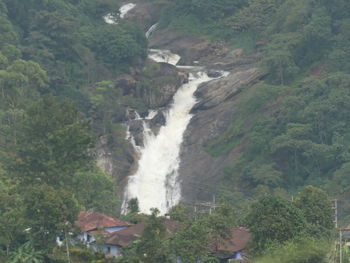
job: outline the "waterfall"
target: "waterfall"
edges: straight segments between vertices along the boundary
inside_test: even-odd
[[[132,198],[137,197],[139,201],[140,211],[144,213],[149,213],[151,208],[155,207],[159,209],[161,214],[165,214],[169,209],[180,201],[181,193],[180,185],[177,172],[180,164],[180,147],[183,139],[183,135],[192,117],[190,111],[196,102],[194,94],[198,86],[202,83],[210,80],[206,73],[202,72],[195,74],[191,74],[189,82],[180,87],[174,96],[172,105],[165,113],[166,125],[162,126],[157,136],[150,132],[149,127],[144,134],[144,147],[139,148],[140,158],[137,172],[129,177],[128,185],[125,190],[125,198],[123,207],[123,211],[126,212],[126,202]]]
[[[150,49],[149,48],[148,57],[151,59],[157,62],[161,62],[166,63],[173,65],[177,65],[181,58],[179,55],[175,54],[168,50]]]
[[[147,39],[151,36],[153,32],[157,29],[158,23],[157,23],[153,25],[152,25],[146,33],[145,35]]]
[[[163,215],[173,206],[179,203],[181,196],[181,189],[178,177],[178,170],[180,163],[180,149],[183,139],[184,133],[192,117],[190,111],[196,102],[194,93],[199,85],[212,79],[204,71],[204,67],[194,66],[180,66],[178,67],[190,72],[189,82],[181,86],[175,94],[173,98],[173,102],[167,110],[163,111],[165,118],[165,125],[161,127],[157,135],[154,134],[148,125],[148,120],[151,120],[157,114],[157,110],[149,112],[148,117],[142,118],[136,113],[134,120],[143,121],[143,146],[137,145],[130,131],[128,125],[126,138],[132,144],[139,156],[138,168],[136,172],[129,176],[127,186],[125,187],[124,198],[122,208],[123,213],[127,213],[127,202],[133,198],[138,198],[140,211],[143,213],[149,213],[151,208],[158,208]],[[176,66],[182,57],[168,50],[150,49],[148,56],[153,61],[171,64]],[[124,18],[127,13],[137,5],[130,3],[120,7],[120,18]],[[117,19],[111,13],[103,17],[106,23],[113,24],[117,23]],[[146,33],[147,38],[156,30],[157,24],[155,24]]]
[[[127,3],[129,4],[126,4],[121,7],[120,8],[119,10],[120,14],[120,18],[125,18],[126,14],[136,6],[136,4],[131,3]]]
[[[121,19],[125,18],[125,17],[129,11],[136,7],[136,4],[132,3],[128,3],[120,7],[119,12],[119,16]],[[104,21],[108,24],[117,24],[117,22],[118,18],[112,13],[106,14],[108,15],[103,16]]]

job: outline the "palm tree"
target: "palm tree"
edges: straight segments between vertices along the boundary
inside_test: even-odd
[[[10,258],[9,263],[42,263],[43,261],[43,252],[41,251],[36,251],[33,247],[32,243],[30,242],[26,242],[26,243],[19,247],[17,250],[10,253]]]

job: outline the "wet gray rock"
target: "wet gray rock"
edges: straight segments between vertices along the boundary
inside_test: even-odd
[[[132,145],[129,142],[126,148],[124,146],[122,152],[118,154],[112,152],[108,144],[107,136],[102,136],[98,138],[95,144],[95,148],[91,151],[99,167],[106,173],[112,176],[117,179],[118,185],[122,185],[125,180],[126,176],[132,168],[137,165],[136,161],[138,157]],[[121,194],[120,192],[120,197],[122,197]]]
[[[211,78],[218,78],[222,76],[222,72],[215,70],[208,70],[207,75]]]
[[[195,94],[199,101],[195,106],[192,111],[194,115],[184,135],[184,140],[181,149],[181,161],[179,170],[179,174],[182,190],[182,198],[185,203],[193,203],[197,201],[212,201],[213,195],[215,195],[224,175],[224,169],[228,166],[236,162],[242,150],[240,147],[236,147],[226,154],[215,157],[211,155],[206,151],[206,147],[216,139],[226,132],[233,122],[235,118],[239,118],[239,109],[237,105],[239,98],[240,90],[246,86],[251,85],[259,81],[264,75],[249,58],[245,60],[239,56],[234,60],[230,61],[230,63],[239,65],[232,70],[229,76],[202,84]]]
[[[144,132],[143,124],[143,120],[132,120],[128,122],[129,127],[129,131],[130,133],[133,137],[137,146],[142,146],[144,145],[143,140],[143,130]]]
[[[174,66],[164,63],[157,63],[159,68],[159,69],[154,71],[152,74],[147,76],[147,81],[140,80],[141,96],[140,96],[148,108],[158,108],[166,106],[172,99],[179,87],[188,81],[188,74],[184,72],[180,71]]]
[[[221,79],[211,81],[200,86],[196,94],[200,100],[193,110],[194,115],[184,135],[184,140],[181,149],[181,161],[179,170],[179,174],[182,190],[182,198],[185,203],[192,203],[198,201],[211,201],[214,195],[217,191],[224,174],[224,169],[228,166],[233,164],[238,158],[242,150],[238,146],[226,154],[215,157],[211,155],[206,151],[206,147],[216,139],[226,132],[233,122],[235,118],[239,118],[239,109],[237,105],[240,89],[257,81],[264,75],[256,68],[252,68],[243,71],[239,71]]]
[[[129,129],[130,133],[134,134],[138,133],[142,133],[143,131],[143,124],[142,120],[133,120],[129,122]]]
[[[159,110],[155,117],[151,120],[150,120],[149,124],[152,131],[156,136],[159,132],[160,128],[166,124],[166,119],[163,112]]]
[[[157,3],[148,1],[140,0],[134,0],[130,2],[137,4],[136,5],[135,8],[129,11],[126,17],[126,20],[131,20],[135,23],[138,24],[141,29],[145,32],[154,24],[158,22],[160,18],[161,12],[162,6],[163,8],[164,3]]]
[[[136,146],[144,147],[142,146],[144,146],[144,142],[143,133],[136,133],[138,134],[134,134],[134,137],[133,135],[135,142]]]
[[[162,111],[158,111],[154,118],[150,121],[151,128],[152,127],[158,125],[162,126],[165,125],[166,121],[164,114]]]
[[[199,98],[199,103],[197,103],[191,111],[194,112],[201,110],[208,109],[217,106],[223,102],[231,98],[238,93],[241,87],[245,85],[249,85],[253,84],[265,75],[263,73],[259,68],[250,68],[250,69],[234,72],[229,75],[229,76],[211,81],[200,85],[195,93],[195,97]]]

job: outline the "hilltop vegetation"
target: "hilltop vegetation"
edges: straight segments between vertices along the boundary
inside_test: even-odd
[[[118,13],[118,1],[104,0],[0,0],[0,7],[0,254],[0,261],[17,257],[18,262],[22,262],[18,252],[23,256],[30,255],[46,262],[56,262],[55,256],[51,254],[57,235],[71,228],[79,210],[86,209],[116,214],[118,203],[115,180],[102,172],[96,165],[91,155],[91,148],[100,132],[92,130],[91,125],[98,119],[96,97],[103,89],[116,89],[113,80],[133,67],[143,62],[146,56],[147,41],[139,28],[132,23],[121,21],[116,25],[109,25],[104,22],[103,16],[114,11]],[[121,132],[116,120],[110,122],[110,127],[100,127],[106,135]],[[122,101],[123,97],[118,89],[114,93],[114,99]],[[115,115],[122,114],[123,109],[116,109]],[[135,103],[131,97],[128,103]]]
[[[171,240],[167,239],[155,211],[151,216],[132,214],[126,218],[135,221],[146,218],[150,226],[140,240],[126,250],[130,257],[119,262],[172,262],[179,254],[190,263],[200,258],[207,262],[215,262],[206,245],[215,238],[222,237],[227,229],[237,225],[249,227],[254,235],[250,250],[259,262],[321,262],[326,258],[330,242],[332,223],[329,198],[323,190],[305,185],[318,186],[333,197],[344,198],[350,193],[350,51],[350,2],[346,0],[189,0],[158,0],[165,4],[159,27],[167,27],[186,33],[197,34],[209,40],[228,42],[232,49],[241,47],[246,53],[259,55],[259,66],[267,75],[262,81],[252,86],[243,87],[237,95],[239,115],[224,133],[203,147],[213,156],[227,155],[237,147],[241,148],[239,161],[225,168],[225,174],[219,195],[229,207],[225,206],[212,215],[203,215],[197,220],[177,206],[170,212],[170,216],[187,224]],[[125,145],[125,128],[121,125],[127,106],[145,111],[146,105],[141,99],[143,91],[152,89],[158,80],[154,76],[158,74],[162,81],[168,81],[158,64],[146,63],[147,41],[139,28],[131,22],[121,21],[114,25],[107,25],[101,18],[112,10],[117,14],[119,0],[0,0],[0,261],[15,259],[19,255],[30,255],[40,261],[62,263],[67,259],[54,249],[56,236],[73,230],[73,224],[78,210],[87,209],[114,214],[118,205],[116,182],[100,170],[91,156],[91,150],[97,137],[103,135],[116,153],[122,155]],[[115,80],[122,74],[131,71],[139,74],[132,91],[118,87]],[[104,262],[105,259],[92,256],[82,262]],[[289,201],[291,195],[297,195],[294,202]],[[342,217],[350,212],[343,209]],[[233,208],[238,212],[232,216]]]
[[[310,0],[300,1],[293,0],[209,1],[188,1],[176,0],[169,2],[168,8],[164,12],[161,22],[161,26],[185,32],[195,33],[213,40],[222,40],[230,43],[233,48],[242,48],[249,53],[255,52],[259,55],[260,66],[267,74],[264,81],[253,86],[244,88],[238,99],[240,115],[222,135],[206,146],[207,151],[214,156],[225,155],[237,146],[244,146],[239,161],[226,168],[222,194],[232,203],[264,193],[281,193],[293,195],[302,186],[310,184],[319,186],[325,189],[335,197],[340,197],[349,192],[349,182],[346,178],[349,159],[349,120],[350,52],[349,48],[350,6],[349,1],[339,0],[330,2]],[[241,194],[229,191],[236,185],[240,185]]]

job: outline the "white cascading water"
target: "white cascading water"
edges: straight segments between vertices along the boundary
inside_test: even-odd
[[[127,3],[129,4],[126,4],[121,7],[120,8],[119,10],[120,14],[120,18],[125,18],[126,14],[134,8],[136,7],[136,4],[132,3]]]
[[[148,39],[157,28],[158,24],[157,22],[156,24],[152,25],[149,29],[145,34],[146,38]]]
[[[171,207],[179,203],[181,196],[181,192],[180,183],[178,179],[178,170],[180,163],[180,149],[183,139],[183,135],[192,117],[190,111],[195,104],[196,100],[194,93],[199,85],[212,79],[207,76],[202,67],[184,66],[180,67],[191,71],[190,75],[189,82],[181,86],[175,94],[173,98],[173,102],[169,109],[164,112],[166,123],[160,129],[158,134],[154,135],[146,121],[143,121],[143,137],[144,147],[137,146],[135,141],[127,126],[127,138],[139,154],[140,158],[138,164],[138,169],[135,174],[129,176],[129,180],[125,189],[122,210],[123,214],[127,212],[127,202],[133,198],[137,198],[139,202],[140,213],[150,213],[150,208],[158,208],[161,214],[165,214]],[[181,58],[179,55],[175,54],[168,50],[150,49],[148,57],[154,61],[177,65]],[[137,5],[130,3],[120,7],[120,18],[124,18],[127,13]],[[117,19],[110,14],[104,17],[105,22],[111,24],[115,24]],[[147,39],[156,29],[158,24],[154,24],[146,33]],[[150,111],[148,115],[144,120],[150,120],[157,114],[157,111]],[[142,118],[136,113],[136,119],[141,120]]]
[[[181,58],[179,55],[175,54],[168,50],[150,49],[149,48],[148,57],[151,59],[157,62],[167,63],[175,66],[179,62]]]
[[[121,19],[125,18],[126,14],[131,10],[136,7],[136,4],[132,3],[128,3],[120,7],[119,12],[119,16]],[[117,19],[111,12],[103,17],[104,21],[108,24],[117,24]]]
[[[138,198],[140,211],[144,213],[149,213],[151,208],[158,208],[162,214],[165,214],[169,209],[180,201],[181,195],[181,191],[177,173],[180,162],[180,147],[183,139],[183,135],[192,116],[189,112],[196,102],[194,94],[199,84],[211,80],[204,72],[199,72],[194,75],[191,74],[189,82],[181,87],[174,96],[173,103],[170,108],[165,114],[166,121],[166,125],[161,127],[157,137],[149,130],[144,133],[144,146],[140,149],[140,158],[137,172],[129,178],[128,184],[125,190],[125,197],[123,210],[125,213],[125,203],[132,198]]]

